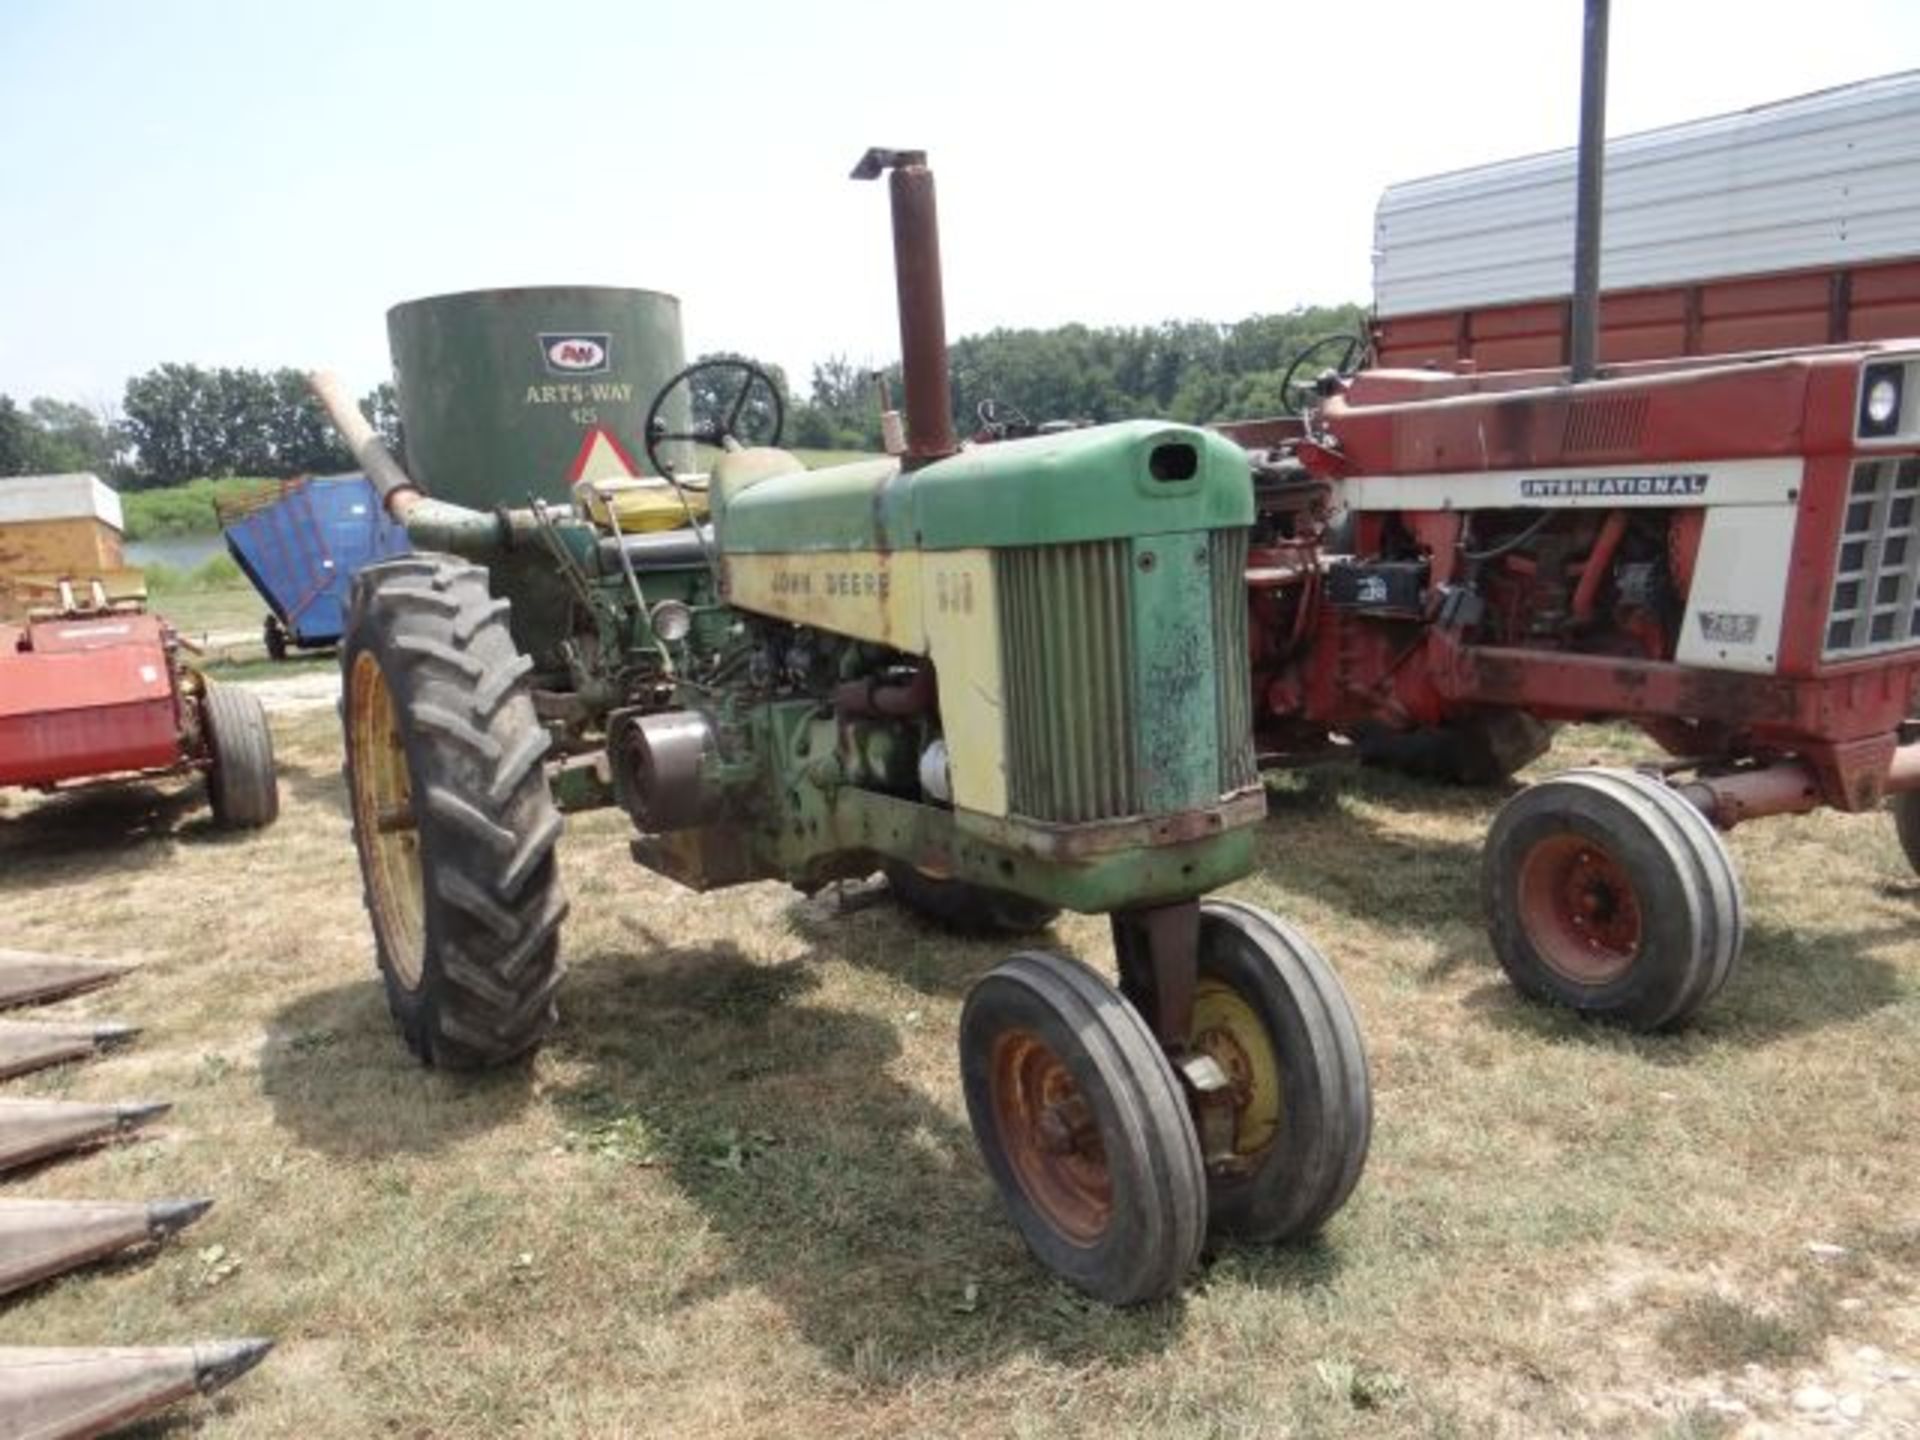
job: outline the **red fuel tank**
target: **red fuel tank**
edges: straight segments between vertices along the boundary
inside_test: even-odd
[[[179,706],[161,620],[142,613],[35,621],[23,627],[0,625],[0,786],[49,784],[77,778],[175,767],[183,758]]]

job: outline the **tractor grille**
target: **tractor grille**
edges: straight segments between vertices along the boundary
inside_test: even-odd
[[[1229,793],[1253,785],[1259,779],[1253,741],[1246,577],[1249,541],[1246,530],[1214,530],[1210,542],[1217,687],[1217,710],[1222,793]]]
[[[1000,551],[999,587],[1004,608],[1003,661],[1008,723],[1008,798],[1011,812],[1044,821],[1079,822],[1128,816],[1139,812],[1132,701],[1134,663],[1130,616],[1130,541],[1116,540]]]
[[[1003,664],[1007,717],[1008,795],[1010,812],[1048,823],[1079,823],[1137,816],[1144,811],[1136,718],[1146,710],[1136,689],[1139,679],[1133,624],[1132,541],[1113,540],[1000,551],[996,559],[1003,620]],[[1245,575],[1247,536],[1239,529],[1212,533],[1209,556],[1219,790],[1222,794],[1252,785],[1257,778],[1251,732]]]
[[[1920,643],[1920,541],[1915,510],[1920,507],[1920,457],[1858,461],[1854,467],[1838,552],[1824,651],[1826,660],[1846,659]]]

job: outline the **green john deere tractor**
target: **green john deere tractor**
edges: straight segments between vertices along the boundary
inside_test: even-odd
[[[869,151],[855,177],[890,174],[908,416],[901,454],[812,472],[778,446],[781,399],[765,372],[732,360],[691,367],[662,384],[639,431],[653,476],[598,475],[640,393],[614,368],[640,348],[662,373],[678,364],[677,316],[642,291],[650,322],[627,328],[566,313],[528,321],[524,347],[469,336],[473,312],[400,306],[391,317],[412,478],[320,376],[315,384],[418,552],[360,572],[341,654],[351,811],[384,982],[406,1041],[426,1063],[459,1068],[500,1064],[537,1046],[554,1021],[564,901],[556,853],[564,810],[618,804],[634,819],[638,860],[697,891],[771,878],[808,890],[885,871],[905,904],[973,929],[1038,930],[1061,908],[1111,915],[1118,986],[1076,959],[1025,949],[978,981],[965,1003],[959,1040],[966,1104],[987,1165],[1035,1256],[1090,1294],[1122,1305],[1171,1293],[1195,1263],[1208,1230],[1269,1241],[1308,1234],[1346,1201],[1364,1164],[1372,1121],[1368,1072],[1356,1020],[1336,975],[1301,934],[1263,909],[1202,896],[1248,872],[1265,801],[1251,742],[1243,568],[1252,497],[1247,461],[1235,445],[1191,427],[1138,421],[962,449],[952,435],[931,172],[919,152]],[[552,494],[557,470],[489,479],[474,469],[511,450],[515,406],[543,420],[570,408],[582,442],[575,484]],[[516,356],[544,370],[505,385],[503,439],[447,467],[449,412],[478,405]],[[497,325],[548,292],[497,292],[477,299]],[[690,469],[694,442],[718,454],[705,475]]]

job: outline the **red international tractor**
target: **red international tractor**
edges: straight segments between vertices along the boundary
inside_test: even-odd
[[[1259,516],[1249,566],[1256,728],[1269,763],[1324,750],[1339,735],[1395,757],[1498,776],[1537,756],[1554,721],[1632,722],[1673,758],[1640,770],[1575,769],[1524,789],[1501,809],[1485,846],[1483,892],[1494,951],[1522,991],[1647,1030],[1682,1023],[1719,990],[1742,944],[1741,890],[1718,831],[1770,814],[1893,807],[1908,859],[1920,862],[1920,440],[1920,339],[1870,338],[1920,334],[1920,210],[1912,183],[1880,174],[1920,116],[1920,76],[1906,76],[1616,143],[1606,155],[1610,212],[1638,209],[1632,243],[1607,254],[1622,279],[1646,283],[1597,290],[1598,163],[1579,166],[1585,277],[1573,297],[1528,302],[1529,227],[1564,248],[1572,158],[1547,156],[1390,190],[1382,204],[1372,333],[1331,339],[1301,356],[1288,378],[1298,416],[1224,428],[1254,453]],[[1714,246],[1780,265],[1760,277],[1714,273]],[[1801,214],[1784,210],[1775,183],[1800,196]]]
[[[1501,810],[1487,843],[1484,890],[1495,951],[1522,990],[1648,1028],[1681,1022],[1720,988],[1741,944],[1739,885],[1714,827],[1824,806],[1865,812],[1893,797],[1908,856],[1920,867],[1920,730],[1910,723],[1920,671],[1920,341],[1625,367],[1577,388],[1560,373],[1479,375],[1372,369],[1339,382],[1299,433],[1257,452],[1261,519],[1249,565],[1259,748],[1276,760],[1323,747],[1332,733],[1478,731],[1496,762],[1503,721],[1630,720],[1675,757],[1655,772],[1575,770],[1527,788]]]
[[[57,602],[35,609],[17,623],[0,623],[0,787],[29,787],[49,791],[96,783],[204,772],[215,823],[226,828],[262,827],[277,817],[278,801],[271,733],[258,699],[243,689],[213,683],[183,662],[181,640],[167,623],[132,603],[114,603],[98,582],[89,585],[59,584]]]

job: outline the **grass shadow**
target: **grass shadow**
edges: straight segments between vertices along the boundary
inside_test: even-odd
[[[1318,901],[1372,926],[1429,937],[1453,927],[1479,925],[1481,848],[1478,842],[1439,836],[1414,836],[1396,830],[1346,800],[1359,800],[1398,812],[1491,818],[1496,803],[1486,795],[1353,768],[1330,776],[1328,767],[1294,777],[1299,783],[1269,791],[1269,820],[1255,836],[1255,872],[1282,875]],[[1484,946],[1448,945],[1422,976],[1437,981],[1478,957],[1492,960]]]
[[[1202,1286],[1229,1283],[1270,1290],[1283,1290],[1304,1294],[1331,1293],[1348,1264],[1348,1251],[1320,1233],[1298,1242],[1279,1245],[1237,1241],[1209,1243]]]
[[[164,859],[168,842],[197,840],[214,831],[205,810],[204,788],[195,781],[161,781],[102,786],[53,795],[23,811],[0,814],[0,892],[10,888],[33,889],[56,881],[86,883],[98,876],[75,873],[75,861],[91,859],[116,872],[152,865]]]
[[[1019,949],[1034,948],[1073,954],[1052,925],[1025,935],[961,935],[940,926],[896,901],[883,881],[836,893],[830,889],[812,897],[794,899],[784,915],[790,932],[806,943],[830,952],[835,959],[886,976],[922,994],[960,1000],[981,976]]]
[[[647,1163],[668,1174],[726,1243],[732,1263],[705,1293],[680,1297],[690,1305],[715,1290],[749,1286],[774,1298],[829,1362],[867,1383],[906,1384],[925,1377],[978,1372],[1027,1354],[1058,1363],[1086,1363],[1163,1350],[1178,1335],[1184,1310],[1177,1301],[1120,1313],[1086,1300],[1035,1266],[1006,1219],[965,1123],[891,1072],[902,1048],[894,1029],[880,1019],[816,1003],[812,958],[761,967],[725,946],[649,954],[643,962],[611,950],[582,958],[571,978],[564,1021],[550,1048],[567,1062],[584,1062],[588,1078],[552,1095],[577,1134],[618,1135],[622,1126],[651,1138]]]
[[[1675,1030],[1653,1035],[1635,1034],[1565,1009],[1530,1001],[1499,976],[1472,991],[1463,1003],[1497,1029],[1542,1041],[1626,1047],[1656,1065],[1685,1065],[1709,1049],[1728,1044],[1750,1048],[1857,1020],[1902,1000],[1901,970],[1875,951],[1911,942],[1911,933],[1900,926],[1807,936],[1765,923],[1748,926],[1743,953],[1726,985],[1691,1022]]]
[[[1504,796],[1487,790],[1464,790],[1368,769],[1311,771],[1270,794],[1270,822],[1257,839],[1257,865],[1283,872],[1320,900],[1379,930],[1420,936],[1434,952],[1417,977],[1428,985],[1478,970],[1487,977],[1466,996],[1465,1006],[1498,1028],[1555,1042],[1617,1043],[1622,1031],[1528,1000],[1507,984],[1491,951],[1482,920],[1480,843],[1449,836],[1411,836],[1382,822],[1381,811],[1442,814],[1489,823]],[[1881,951],[1892,951],[1920,936],[1920,925],[1865,927],[1803,934],[1773,923],[1749,921],[1741,960],[1722,993],[1681,1033],[1637,1038],[1643,1054],[1661,1063],[1683,1062],[1700,1045],[1726,1043],[1754,1045],[1853,1021],[1899,1000],[1900,971]]]
[[[383,990],[377,976],[366,981],[309,992],[286,1006],[271,1021],[261,1053],[261,1086],[279,1125],[304,1146],[336,1157],[358,1159],[433,1152],[465,1138],[512,1122],[532,1099],[531,1067],[524,1063],[477,1074],[450,1074],[422,1067],[400,1041],[388,1013]]]
[[[1266,773],[1268,817],[1281,820],[1291,815],[1323,813],[1340,807],[1343,797],[1356,797],[1396,811],[1424,814],[1489,816],[1527,784],[1514,778],[1483,785],[1456,784],[1409,775],[1384,767],[1355,761],[1306,766]]]

